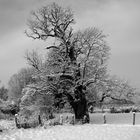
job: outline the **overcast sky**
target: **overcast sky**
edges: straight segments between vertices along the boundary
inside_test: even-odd
[[[140,89],[140,56],[140,0],[56,0],[54,1],[63,6],[70,6],[73,10],[75,14],[76,24],[76,29],[82,29],[88,27],[97,27],[101,29],[108,35],[107,40],[108,43],[111,48],[111,55],[109,63],[109,72],[113,74],[117,75],[122,78],[129,80],[131,84]],[[31,50],[35,48],[42,50],[44,49],[45,43],[43,42],[35,41],[29,38],[27,38],[23,31],[28,28],[26,24],[26,21],[29,16],[30,11],[39,7],[42,5],[49,4],[52,0],[0,0],[0,79],[5,86],[11,76],[22,68],[27,66],[24,56],[26,49]]]

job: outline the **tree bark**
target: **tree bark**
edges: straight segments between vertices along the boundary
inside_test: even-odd
[[[90,120],[88,111],[87,100],[84,93],[82,92],[80,91],[82,90],[78,91],[76,89],[75,94],[75,98],[74,98],[69,94],[67,94],[68,100],[74,112],[75,116],[75,121],[77,122],[81,121],[81,123],[89,123]],[[79,93],[77,96],[77,92]]]
[[[89,123],[89,116],[87,106],[87,101],[85,97],[80,99],[74,100],[73,105],[73,109],[75,116],[75,120],[78,121],[82,121],[82,123]]]

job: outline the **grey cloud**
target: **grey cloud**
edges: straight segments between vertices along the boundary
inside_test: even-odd
[[[2,36],[7,33],[16,30],[16,29],[26,25],[26,20],[28,16],[30,11],[35,8],[38,7],[44,3],[45,4],[47,4],[53,1],[49,0],[0,0],[0,36]],[[99,7],[99,5],[103,4],[103,1],[105,0],[87,0],[89,1],[81,0],[73,0],[69,1],[63,0],[56,0],[56,2],[61,4],[63,6],[71,6],[75,12],[76,15],[79,16],[84,13],[87,9],[95,8]]]
[[[113,74],[121,75],[121,76],[125,75],[133,81],[138,86],[140,82],[136,75],[138,75],[140,70],[140,66],[134,62],[140,59],[140,31],[139,27],[140,23],[140,0],[56,0],[54,1],[63,6],[69,6],[73,9],[77,22],[76,27],[81,28],[89,26],[95,26],[99,27],[104,30],[105,34],[109,34],[109,37],[107,38],[112,50],[111,52],[112,54],[109,66]],[[0,80],[5,81],[9,78],[10,74],[14,73],[21,67],[25,67],[25,61],[23,58],[24,50],[28,48],[32,47],[39,45],[38,43],[32,43],[32,40],[28,41],[23,33],[25,28],[27,28],[26,24],[26,20],[28,17],[30,11],[35,8],[39,7],[44,4],[47,4],[53,1],[49,0],[0,0],[0,59],[0,63],[2,67],[0,74]],[[10,73],[6,74],[10,68],[11,69]],[[4,38],[2,42],[2,37]],[[133,59],[131,62],[131,57]]]
[[[2,36],[17,29],[18,28],[23,27],[21,26],[25,26],[27,17],[28,17],[29,13],[32,9],[37,7],[42,1],[45,1],[43,0],[0,0],[0,29],[1,33],[0,31],[0,36]]]

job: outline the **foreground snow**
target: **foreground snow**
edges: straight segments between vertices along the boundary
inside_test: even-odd
[[[24,130],[26,129],[12,130],[9,132],[2,133],[0,136],[0,140],[140,140],[140,125],[133,126],[131,125],[108,125],[110,124],[103,125],[99,125],[90,124],[86,125],[82,125],[70,126],[63,125],[65,126],[60,126],[50,127],[46,129],[42,128],[30,129]]]

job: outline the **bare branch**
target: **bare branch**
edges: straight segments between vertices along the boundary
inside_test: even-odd
[[[39,10],[35,12],[34,10],[31,14],[32,17],[28,20],[28,25],[30,29],[30,33],[26,31],[26,35],[34,39],[40,39],[44,40],[48,38],[49,37],[53,37],[61,39],[65,36],[65,38],[66,38],[68,31],[69,33],[68,29],[73,22],[74,24],[73,14],[70,9],[65,9],[61,7],[54,3],[50,5],[42,8]]]
[[[35,39],[40,39],[40,35],[36,37],[35,38],[32,34],[31,36],[25,29],[25,33],[27,36],[28,37]]]
[[[41,64],[42,66],[41,58],[39,58],[39,54],[38,56],[37,52],[34,51],[30,52],[27,51],[25,54],[25,57],[29,65],[30,65],[36,69],[37,71],[41,72]]]
[[[58,49],[60,49],[56,46],[48,46],[50,47],[46,47],[46,49],[52,49],[50,48]]]

